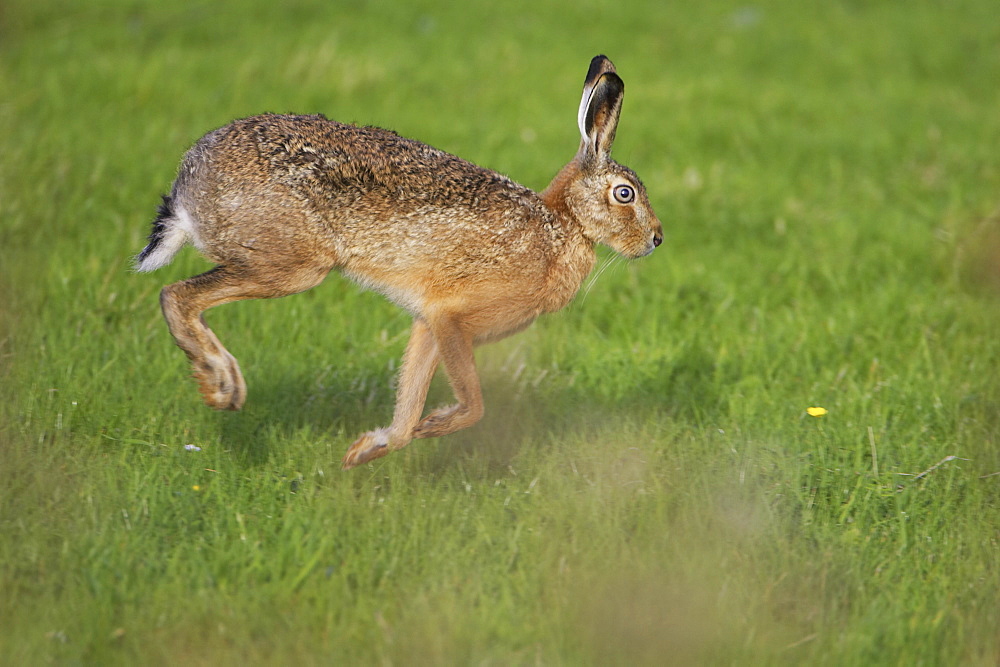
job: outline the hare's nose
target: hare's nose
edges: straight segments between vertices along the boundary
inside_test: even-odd
[[[660,233],[654,233],[653,239],[653,243],[654,247],[658,247],[662,242],[662,234]]]

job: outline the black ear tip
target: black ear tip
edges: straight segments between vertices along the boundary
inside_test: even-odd
[[[614,72],[615,68],[612,62],[604,55],[596,55],[591,61],[587,76],[587,80],[590,81],[594,80],[603,73],[608,72]]]

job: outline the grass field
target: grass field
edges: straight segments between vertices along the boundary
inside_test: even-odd
[[[478,4],[232,0],[182,3],[9,1],[0,10],[0,664],[661,664],[996,665],[1000,654],[1000,29],[994,0],[796,3],[790,1]],[[337,276],[303,296],[227,305],[207,317],[247,373],[249,399],[242,413],[216,413],[204,407],[158,312],[158,289],[210,266],[190,249],[159,273],[136,275],[129,268],[184,150],[204,132],[237,117],[265,111],[321,112],[340,120],[390,127],[541,188],[576,151],[578,94],[591,55],[613,58],[628,87],[615,155],[642,175],[666,232],[664,245],[646,260],[613,263],[565,311],[545,317],[524,333],[478,352],[488,413],[481,425],[446,438],[426,441],[346,474],[338,460],[357,433],[388,422],[407,315]],[[448,385],[438,378],[430,403],[449,401]]]

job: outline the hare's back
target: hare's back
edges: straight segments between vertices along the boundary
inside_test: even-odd
[[[269,179],[324,207],[367,199],[369,204],[382,200],[404,208],[432,205],[482,210],[525,203],[532,205],[537,201],[534,193],[498,173],[475,165],[448,153],[382,128],[352,125],[330,120],[321,115],[262,115],[236,121],[224,128],[225,137],[216,137],[217,149],[230,142],[241,146],[251,138]]]

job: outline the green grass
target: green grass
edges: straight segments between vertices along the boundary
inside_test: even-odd
[[[157,5],[118,0],[79,3],[15,0],[0,7],[0,658],[3,664],[375,664],[996,664],[1000,657],[1000,28],[992,0],[822,3],[805,9],[795,2],[503,3],[457,9],[448,3],[206,2]],[[356,434],[390,420],[393,378],[409,326],[406,315],[337,276],[304,296],[220,307],[208,319],[245,369],[251,395],[243,413],[221,414],[205,409],[158,312],[157,290],[209,266],[190,249],[160,273],[133,275],[128,268],[185,148],[201,134],[240,115],[292,110],[387,126],[542,188],[576,149],[575,108],[588,59],[601,51],[614,59],[628,87],[615,155],[642,175],[667,233],[663,247],[643,261],[614,263],[575,303],[518,336],[478,352],[488,410],[482,425],[444,439],[419,442],[368,467],[342,474],[338,460]],[[448,400],[447,385],[437,382],[432,402]]]

